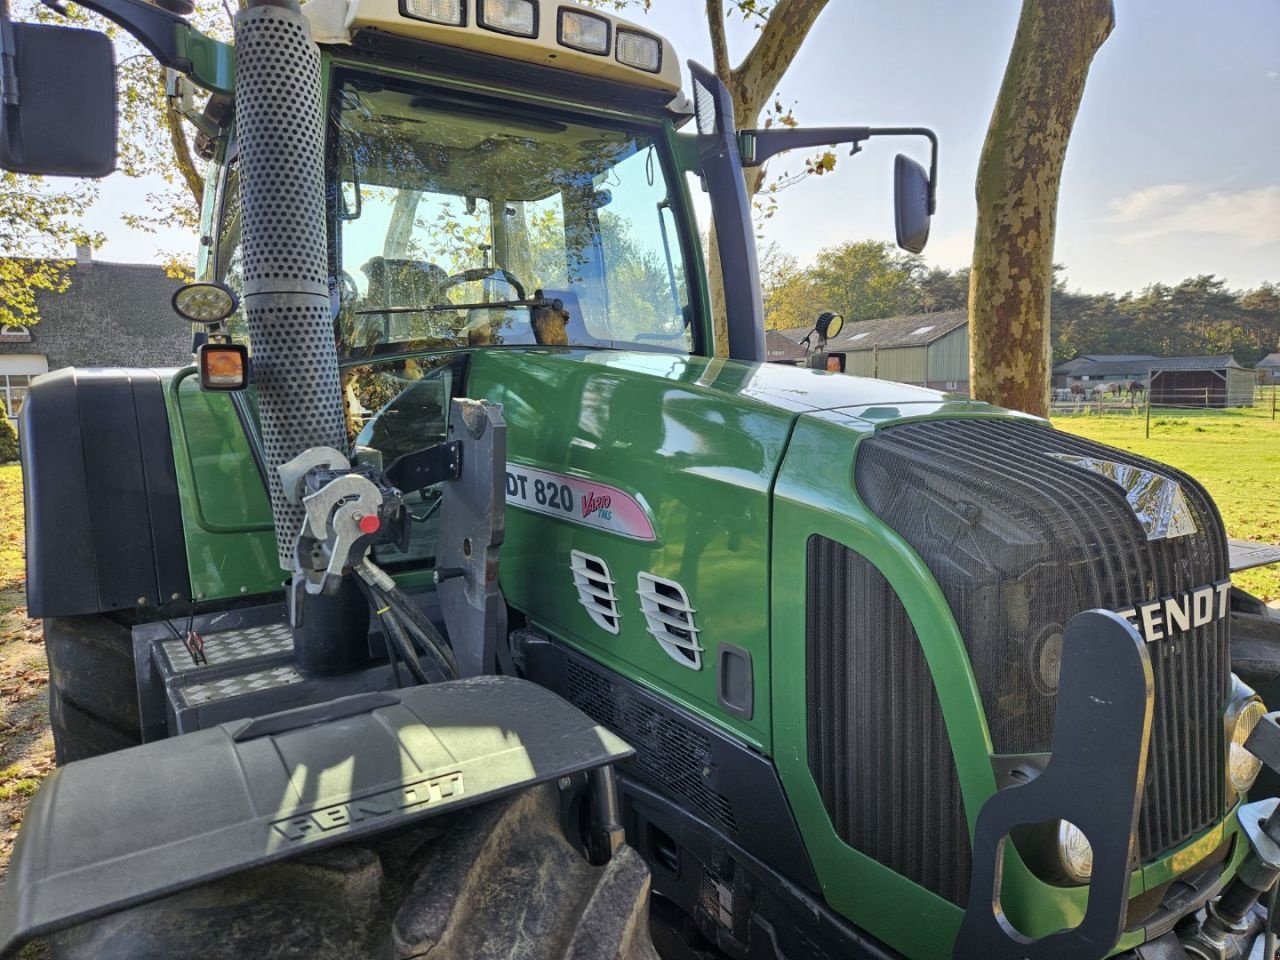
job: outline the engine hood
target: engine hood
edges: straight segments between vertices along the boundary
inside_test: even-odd
[[[939,413],[1005,412],[986,404],[976,403],[958,395],[899,383],[778,364],[756,363],[717,358],[637,352],[570,350],[565,351],[523,350],[516,354],[489,350],[476,358],[485,365],[490,361],[553,368],[565,363],[581,365],[601,374],[648,377],[722,399],[732,399],[794,415],[825,411],[837,411],[844,416],[874,422]]]

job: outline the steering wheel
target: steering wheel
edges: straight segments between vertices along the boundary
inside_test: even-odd
[[[437,295],[443,294],[445,290],[464,283],[480,281],[492,278],[496,275],[509,284],[517,294],[516,300],[526,300],[525,288],[515,276],[504,269],[482,267],[469,269],[449,276],[440,283],[436,288]]]
[[[344,270],[340,274],[339,281],[340,301],[343,305],[350,304],[354,304],[359,298],[359,289],[353,276]]]

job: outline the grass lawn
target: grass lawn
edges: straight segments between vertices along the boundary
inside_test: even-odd
[[[24,590],[24,538],[22,485],[19,466],[0,464],[0,885],[2,881],[27,801],[53,766],[53,747],[48,725],[47,674],[41,624],[26,617]],[[42,955],[24,950],[23,958]]]
[[[0,465],[0,590],[6,590],[20,585],[24,579],[24,527],[21,473],[19,464]]]
[[[1151,438],[1144,437],[1144,417],[1138,413],[1101,416],[1081,415],[1054,418],[1054,425],[1063,430],[1161,461],[1187,472],[1203,484],[1215,500],[1231,537],[1280,544],[1280,420],[1272,421],[1269,403],[1265,408],[1224,411],[1152,411]],[[1280,564],[1239,573],[1234,579],[1238,586],[1268,601],[1280,600]]]

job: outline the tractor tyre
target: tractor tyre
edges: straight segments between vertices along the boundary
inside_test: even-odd
[[[128,627],[99,614],[43,620],[44,640],[49,669],[49,707],[56,761],[59,765],[136,745],[141,742],[139,711],[131,632]]]
[[[251,870],[86,923],[51,937],[52,960],[177,960],[181,959],[353,960],[357,958],[458,960],[658,960],[648,930],[649,871],[637,853],[625,844],[604,866],[593,866],[566,841],[560,827],[556,785],[546,785],[362,842]]]

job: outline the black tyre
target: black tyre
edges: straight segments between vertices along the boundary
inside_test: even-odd
[[[50,719],[58,765],[141,743],[138,702],[130,628],[101,615],[44,619],[44,640],[49,669]]]
[[[246,958],[335,960],[351,958],[465,960],[658,960],[648,932],[649,872],[637,853],[624,845],[605,866],[591,866],[561,834],[556,787],[544,786],[363,844],[345,846],[305,859],[266,866],[76,927],[51,939],[53,960],[148,960]]]

